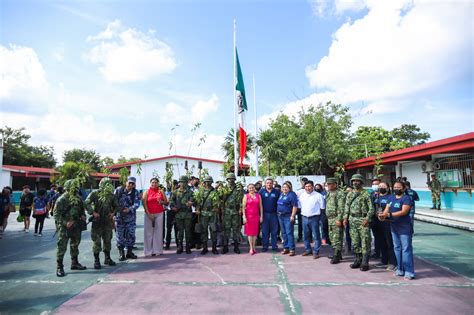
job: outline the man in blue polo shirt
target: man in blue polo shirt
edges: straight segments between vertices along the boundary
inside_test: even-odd
[[[265,182],[265,188],[260,190],[259,193],[261,197],[263,206],[263,212],[264,214],[262,226],[262,251],[267,251],[269,246],[269,239],[271,234],[272,251],[278,251],[277,240],[278,225],[277,206],[277,202],[281,192],[273,188],[273,181],[271,178],[267,178]]]

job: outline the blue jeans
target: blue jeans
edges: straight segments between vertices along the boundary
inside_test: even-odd
[[[311,253],[310,237],[312,234],[312,239],[314,242],[313,254],[318,254],[321,246],[321,238],[319,226],[320,224],[320,215],[316,215],[309,217],[303,216],[303,221],[304,243],[306,253]]]
[[[283,241],[283,245],[284,249],[287,249],[293,251],[295,250],[294,229],[294,223],[290,223],[290,216],[292,216],[288,213],[289,214],[278,214],[278,217],[282,235]]]
[[[404,275],[410,277],[415,277],[412,242],[412,233],[406,233],[406,227],[402,229],[396,224],[391,224],[391,230],[394,247],[394,250],[397,262],[397,275]]]
[[[278,248],[277,243],[278,221],[278,217],[276,212],[274,213],[265,213],[265,211],[263,215],[262,232],[262,246],[264,250],[268,249],[269,245],[269,239],[271,234],[271,239],[272,249],[276,249]]]

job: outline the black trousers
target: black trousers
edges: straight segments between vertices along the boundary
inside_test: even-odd
[[[394,248],[391,231],[390,223],[377,220],[380,232],[379,239],[381,255],[381,263],[386,264],[397,265],[396,257],[394,253]]]
[[[44,223],[46,216],[46,214],[42,215],[36,215],[35,218],[36,219],[35,224],[35,233],[39,233],[41,234],[43,229]],[[38,230],[39,228],[39,232]]]
[[[171,211],[167,211],[166,214],[166,236],[165,238],[166,246],[170,246],[171,242],[172,229],[173,230],[174,228],[174,238],[176,243],[177,237],[177,233],[175,219],[175,212]]]

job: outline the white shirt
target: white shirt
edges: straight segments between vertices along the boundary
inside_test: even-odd
[[[305,191],[305,192],[301,193],[299,197],[299,201],[301,205],[301,213],[303,216],[310,217],[316,215],[320,215],[321,213],[321,208],[323,204],[323,198],[322,194],[318,193],[319,192],[314,191],[310,194]]]
[[[303,188],[301,188],[297,190],[296,193],[296,194],[298,198],[298,208],[301,209],[301,204],[299,200],[300,197],[302,193],[305,193],[305,189]]]

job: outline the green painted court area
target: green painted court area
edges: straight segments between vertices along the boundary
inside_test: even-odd
[[[418,279],[410,281],[395,276],[390,272],[372,267],[367,273],[349,269],[352,257],[347,256],[340,265],[330,265],[326,256],[331,252],[328,246],[323,247],[321,259],[316,260],[301,256],[289,257],[270,252],[254,255],[243,254],[211,255],[201,256],[197,250],[190,255],[176,255],[172,249],[160,257],[148,259],[142,258],[143,216],[141,211],[138,220],[137,241],[139,259],[96,270],[92,269],[93,259],[91,251],[90,231],[84,233],[80,249],[80,261],[90,269],[71,273],[69,269],[69,256],[65,262],[67,277],[61,278],[55,277],[55,242],[52,238],[54,225],[51,219],[47,220],[46,231],[41,239],[20,231],[21,226],[10,218],[10,224],[0,244],[0,314],[24,313],[39,314],[43,312],[65,314],[79,314],[102,313],[106,314],[177,313],[247,313],[289,314],[319,313],[356,314],[471,314],[474,307],[473,233],[432,224],[416,222],[414,247],[417,257],[415,264]],[[114,249],[112,258],[117,261],[118,252]],[[302,244],[298,244],[298,254],[303,253]]]

